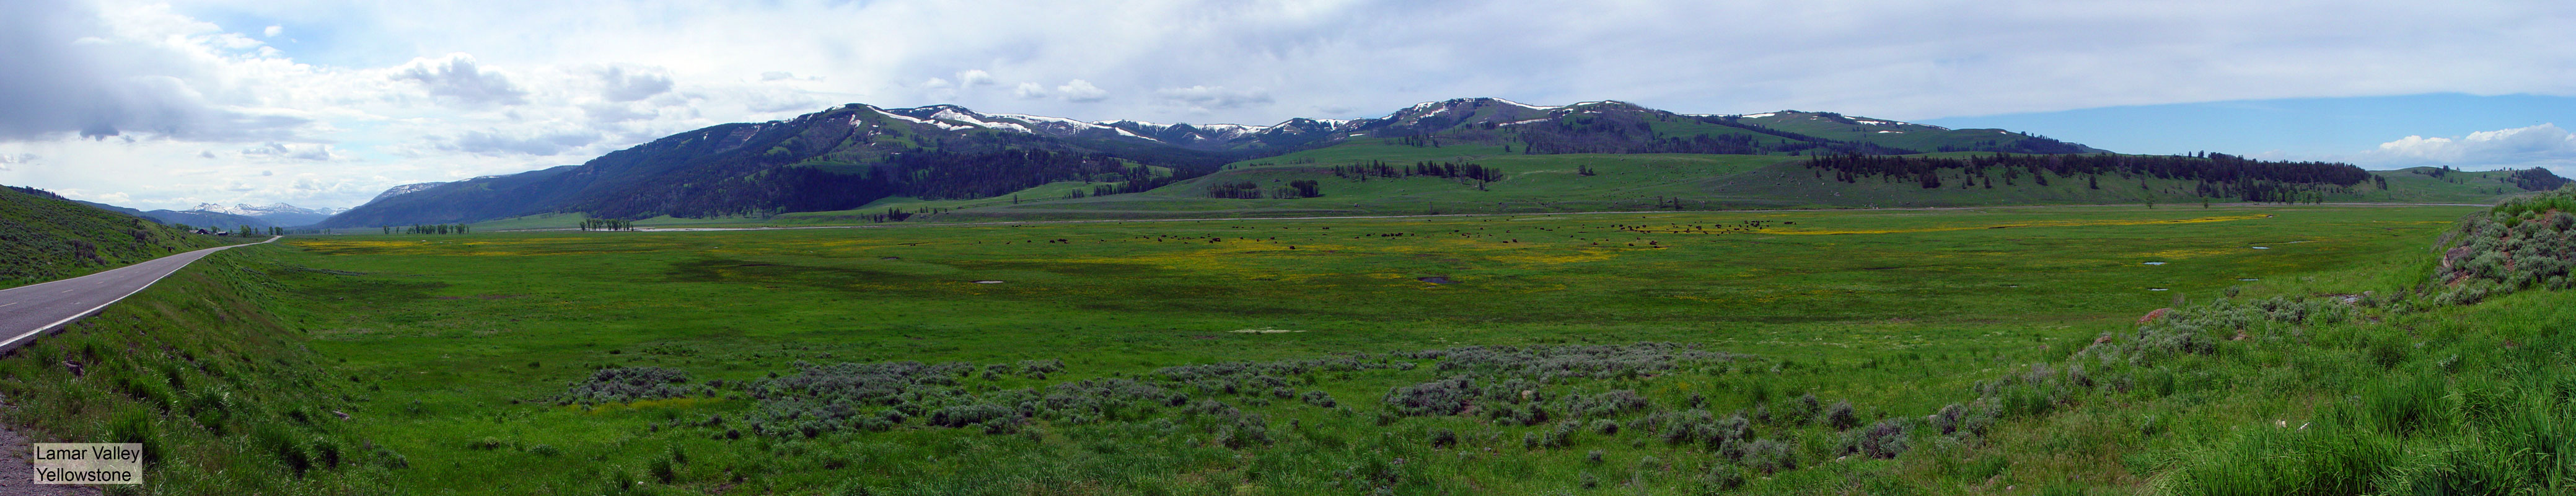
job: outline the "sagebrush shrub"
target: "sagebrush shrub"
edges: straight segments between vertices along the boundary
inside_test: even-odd
[[[1846,400],[1837,402],[1824,410],[1816,422],[1837,430],[1846,430],[1858,425],[1859,420],[1852,405]]]

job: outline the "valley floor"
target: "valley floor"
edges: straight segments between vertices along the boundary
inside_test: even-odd
[[[2296,485],[2322,468],[2286,465],[2238,481],[2211,475],[2269,447],[2346,440],[2264,430],[2315,423],[2337,434],[2383,428],[2391,441],[2352,437],[2400,458],[2471,452],[2489,416],[2392,407],[2440,424],[2346,415],[2346,390],[2402,404],[2442,369],[2464,377],[2435,387],[2541,402],[2504,370],[2523,357],[2456,355],[2482,345],[2563,354],[2569,344],[2556,291],[2516,293],[2480,304],[2399,310],[2392,293],[2418,284],[2437,240],[2474,207],[2416,205],[2168,206],[1677,212],[957,224],[881,229],[619,232],[553,231],[299,237],[222,256],[266,281],[241,286],[322,370],[312,388],[347,420],[304,409],[245,420],[170,418],[149,422],[157,435],[312,424],[320,440],[283,453],[332,448],[333,463],[283,472],[280,481],[446,493],[809,494],[1501,494],[1734,492],[1812,494],[2227,494],[2230,486],[2327,495],[2347,488]],[[2441,466],[2380,460],[2374,489],[2444,480]],[[2416,344],[2390,348],[2399,325]]]

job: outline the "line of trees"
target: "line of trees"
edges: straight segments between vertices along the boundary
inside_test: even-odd
[[[889,207],[885,212],[876,214],[870,214],[863,216],[870,221],[876,223],[893,222],[902,222],[915,214],[893,207]]]
[[[1322,196],[1320,189],[1320,182],[1315,180],[1294,180],[1281,187],[1265,191],[1256,183],[1248,181],[1216,184],[1208,187],[1206,193],[1209,198],[1246,199],[1257,199],[1266,197],[1273,199],[1291,199],[1310,198]]]
[[[399,228],[405,234],[463,234],[471,231],[466,224],[419,224]],[[392,234],[396,232],[397,226],[380,226],[385,234]]]
[[[1501,168],[1490,168],[1472,162],[1458,161],[1423,161],[1407,166],[1396,166],[1381,160],[1373,160],[1368,162],[1336,166],[1332,168],[1335,175],[1346,179],[1367,180],[1371,178],[1402,178],[1420,176],[1473,180],[1480,184],[1500,180],[1505,176]]]
[[[2099,176],[2112,173],[2127,177],[2198,181],[2196,193],[2204,197],[2235,197],[2250,201],[2287,201],[2323,186],[2350,187],[2376,178],[2358,167],[2345,163],[2264,161],[2217,153],[2200,153],[2184,156],[2143,156],[2104,154],[2017,155],[2000,153],[1960,158],[1877,156],[1849,154],[1813,157],[1804,164],[1817,170],[1819,178],[1830,172],[1835,180],[1854,184],[1867,177],[1884,181],[1911,180],[1928,189],[1941,187],[1943,174],[1961,174],[1972,183],[1996,181],[1990,176],[2000,173],[2007,186],[2026,176],[2038,185],[2046,185],[2049,177],[2086,176],[2088,188],[2100,189]]]

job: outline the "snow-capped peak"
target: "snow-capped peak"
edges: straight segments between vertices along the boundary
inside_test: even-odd
[[[446,184],[446,182],[425,182],[400,185],[388,189],[371,199],[370,203],[391,197],[425,190]]]
[[[247,204],[237,204],[229,207],[212,203],[202,203],[192,210],[246,216],[256,216],[276,214],[297,214],[328,215],[335,214],[346,209],[332,208],[312,209],[297,207],[283,203],[275,203],[265,206],[254,206]]]
[[[1127,119],[1113,120],[1095,121],[1091,124],[1106,126],[1116,126],[1123,124],[1152,128],[1166,127],[1164,125],[1150,122]]]
[[[1537,110],[1554,110],[1562,106],[1544,106],[1532,105],[1501,98],[1488,98],[1492,100],[1507,104]]]
[[[1489,97],[1476,97],[1417,103],[1406,109],[1388,115],[1387,119],[1400,119],[1408,115],[1416,117],[1428,117],[1442,114],[1453,108],[1474,104],[1504,105],[1532,110],[1549,111],[1567,107],[1565,106],[1548,106],[1532,105],[1501,98]]]
[[[929,118],[933,119],[959,122],[978,127],[1035,134],[1032,130],[1024,126],[1014,123],[1002,121],[989,121],[980,119],[978,115],[968,112],[961,112],[959,108],[952,107],[941,109]]]

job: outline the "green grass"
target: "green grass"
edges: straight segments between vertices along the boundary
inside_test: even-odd
[[[556,230],[577,229],[588,216],[579,212],[573,213],[544,214],[495,220],[469,224],[470,229],[482,231],[533,230]],[[699,218],[680,218],[666,215],[632,221],[634,225],[642,227],[726,226],[761,222],[759,218],[729,217]],[[343,234],[374,234],[382,232],[365,229],[342,228],[334,231]]]
[[[1062,199],[1066,190],[1089,187],[1090,183],[1055,183],[1004,196],[983,199],[928,201],[893,197],[855,210],[785,214],[765,219],[709,219],[715,226],[795,226],[868,223],[864,216],[893,208],[936,213],[912,217],[913,222],[973,222],[1063,220],[1338,216],[1686,210],[1810,209],[2130,204],[2189,208],[2238,199],[2197,197],[2197,182],[2122,175],[2048,177],[2045,185],[2033,177],[1967,176],[1956,170],[1944,174],[1942,188],[1923,189],[1913,178],[1865,177],[1853,183],[1833,181],[1793,156],[1670,154],[1587,154],[1529,155],[1507,152],[1501,145],[1409,146],[1382,139],[1371,139],[1232,164],[1215,173],[1135,194]],[[2371,182],[2327,191],[2319,201],[2378,203],[2486,203],[2525,192],[2501,182],[2504,172],[2453,172],[2441,178],[2403,170],[2375,172],[2390,179],[2386,190]],[[1431,177],[1389,178],[1337,177],[1332,167],[1382,162],[1401,168],[1422,162],[1473,162],[1503,171],[1503,179],[1488,183]],[[1295,199],[1208,199],[1211,186],[1249,182],[1270,190],[1294,180],[1320,180],[1322,197]],[[1981,152],[1947,152],[1927,156],[1967,157]]]
[[[2426,174],[2437,170],[2429,166],[2389,171],[2375,171],[2374,174],[2388,178],[2389,190],[2376,195],[2369,195],[2357,200],[2426,203],[2489,203],[2497,200],[2499,190],[2505,195],[2523,194],[2522,190],[2502,181],[2511,171],[2485,171],[2479,172],[2451,171],[2438,178]]]
[[[504,493],[597,490],[608,479],[647,472],[673,448],[687,454],[668,487],[697,492],[732,484],[790,493],[836,489],[847,481],[902,491],[1229,492],[1244,485],[1287,493],[1344,492],[1342,470],[1392,470],[1379,482],[1408,490],[1544,492],[1578,487],[1583,476],[1666,489],[1696,488],[1718,456],[1703,448],[1667,445],[1650,434],[1582,435],[1568,448],[1523,449],[1518,438],[1550,429],[1441,417],[1406,418],[1382,428],[1369,420],[1388,389],[1443,377],[1430,368],[1319,374],[1311,379],[1352,413],[1278,400],[1214,397],[1267,417],[1274,444],[1235,449],[1213,444],[1217,426],[1177,415],[1176,432],[1147,422],[1037,426],[1036,435],[998,436],[920,426],[803,438],[713,439],[762,406],[737,394],[591,408],[555,406],[549,400],[596,366],[652,364],[733,383],[796,371],[791,362],[963,361],[981,365],[1062,358],[1068,369],[1045,380],[1005,377],[973,392],[1145,373],[1173,365],[1434,349],[1475,344],[1682,342],[1749,356],[1734,365],[1624,381],[1567,384],[1558,394],[1632,388],[1667,409],[1700,395],[1717,415],[1805,393],[1859,405],[1862,419],[1927,415],[1996,373],[2054,356],[2179,295],[2210,295],[2245,281],[2350,280],[2350,261],[2395,258],[2470,208],[2308,208],[2240,209],[2077,208],[1894,212],[1693,213],[1463,218],[918,227],[717,233],[503,233],[462,236],[354,236],[294,239],[286,262],[365,275],[292,278],[297,294],[321,295],[292,319],[316,336],[309,345],[375,389],[357,424],[367,437],[416,461],[393,475],[396,486]],[[1754,488],[1831,487],[1844,477],[1893,469],[1888,462],[1829,463],[1842,434],[1819,426],[1763,428],[1792,443],[1806,468],[1752,481]],[[1482,456],[1432,451],[1429,430],[1453,429]],[[1771,221],[1771,233],[1710,234],[1697,230],[1754,220]],[[585,461],[549,475],[523,474],[510,467]],[[735,419],[721,428],[685,427],[713,414]],[[1583,461],[1591,449],[1606,452],[1602,466]],[[1413,280],[1449,276],[1450,286]]]
[[[2199,206],[1535,215],[1484,217],[926,225],[746,232],[480,232],[470,235],[301,237],[220,255],[80,328],[0,362],[0,387],[34,407],[19,416],[57,440],[139,435],[176,456],[150,493],[194,493],[237,487],[293,492],[689,494],[1496,494],[1737,492],[1763,494],[2283,494],[2564,492],[2571,472],[2566,322],[2576,316],[2559,291],[2497,289],[2473,306],[2419,284],[2443,270],[2429,256],[2438,234],[2485,208],[2429,206]],[[961,373],[858,382],[901,389],[898,402],[805,400],[794,380],[840,377],[812,365],[962,362]],[[660,367],[690,378],[658,393],[571,402],[567,390],[613,367]],[[1393,404],[1437,395],[1453,376],[1470,379],[1468,409],[1452,415]],[[208,422],[194,402],[227,390],[256,405]],[[1576,400],[1633,391],[1643,407],[1590,411]],[[340,466],[295,471],[290,460],[340,450]],[[96,370],[75,381],[57,363],[75,355]],[[2141,327],[2139,315],[2169,306],[2165,318]],[[1558,365],[1601,374],[1542,375]]]
[[[354,433],[365,419],[342,420],[334,411],[373,415],[398,408],[395,397],[372,397],[334,364],[306,347],[306,336],[281,316],[316,296],[287,293],[303,277],[337,277],[279,261],[286,248],[265,245],[232,249],[209,256],[92,317],[15,350],[0,365],[0,392],[11,400],[5,416],[12,424],[31,427],[35,442],[133,442],[145,444],[145,486],[108,487],[110,494],[313,494],[389,493],[385,483],[415,458],[368,443]]]
[[[1418,154],[1380,154],[1409,159],[1391,164],[1409,168],[1415,158],[1426,161],[1466,160],[1506,171],[1507,179],[1478,188],[1475,182],[1431,177],[1354,179],[1335,177],[1330,167],[1348,162],[1289,163],[1242,166],[1141,193],[968,209],[930,217],[931,221],[964,221],[1120,218],[1254,217],[1651,210],[1664,198],[1694,197],[1696,207],[1714,208],[1695,178],[1727,176],[1786,161],[1789,157],[1669,154],[1469,155],[1426,155],[1495,147],[1397,147]],[[1323,183],[1323,197],[1299,199],[1217,199],[1204,197],[1209,185],[1250,181],[1270,188],[1296,179],[1320,179]],[[1577,174],[1581,166],[1605,171],[1592,177]]]
[[[927,200],[910,197],[891,197],[877,200],[857,208],[839,211],[796,212],[777,215],[767,220],[766,224],[779,225],[820,224],[848,224],[863,220],[865,215],[885,213],[889,208],[910,212],[923,212],[1013,205],[1018,203],[1062,199],[1073,192],[1091,193],[1094,187],[1117,183],[1069,181],[1059,181],[1033,187],[1009,194],[988,198],[940,200]]]

